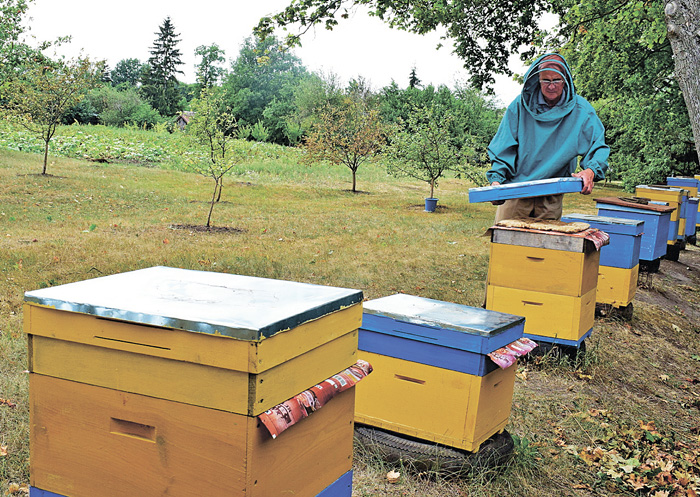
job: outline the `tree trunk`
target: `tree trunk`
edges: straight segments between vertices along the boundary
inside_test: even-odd
[[[42,175],[46,175],[47,173],[48,154],[49,152],[49,141],[45,141],[45,145],[44,156],[43,166]]]
[[[216,200],[216,202],[219,202],[221,200],[223,185],[223,178],[221,178],[221,180],[219,182],[219,187],[218,194]]]
[[[216,200],[217,191],[219,188],[219,183],[220,179],[219,178],[215,178],[215,184],[212,198],[210,204],[210,209],[208,215],[206,226],[208,228],[210,227],[212,214],[213,210]]]
[[[430,183],[430,198],[434,198],[434,191],[435,179],[433,178],[431,178]]]
[[[670,0],[665,7],[665,15],[669,39],[674,56],[675,70],[675,77],[683,94],[689,115],[694,138],[696,152],[700,153],[700,0]]]
[[[356,170],[354,169],[352,169],[352,192],[355,193],[356,191]]]

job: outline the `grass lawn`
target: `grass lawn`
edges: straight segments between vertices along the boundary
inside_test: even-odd
[[[428,184],[388,177],[380,165],[362,167],[358,172],[358,193],[349,192],[350,171],[340,166],[298,166],[293,153],[267,147],[256,162],[237,169],[237,174],[226,179],[222,199],[214,208],[212,230],[195,229],[206,222],[213,181],[169,166],[142,167],[131,161],[101,163],[83,159],[52,157],[47,176],[41,176],[41,156],[25,152],[0,150],[0,493],[21,495],[29,482],[29,435],[26,338],[22,331],[22,304],[24,291],[158,265],[256,276],[359,289],[368,300],[399,292],[480,307],[488,265],[488,238],[483,236],[492,221],[495,208],[489,204],[468,204],[468,189],[474,185],[454,178],[441,181],[435,195],[440,198],[436,213],[424,213],[423,202],[429,191]],[[586,357],[576,365],[549,360],[519,366],[509,430],[517,439],[515,458],[499,471],[456,480],[434,475],[413,475],[404,471],[398,484],[386,483],[387,464],[358,449],[355,458],[354,496],[393,496],[694,495],[672,491],[700,477],[699,423],[700,391],[700,250],[690,246],[675,264],[664,260],[660,271],[640,287],[633,320],[597,319]],[[565,212],[596,213],[592,197],[624,194],[619,190],[598,185],[593,196],[565,195]],[[661,453],[674,455],[673,465],[645,468],[646,460],[669,462]],[[629,475],[634,475],[639,491],[635,493]],[[657,476],[668,469],[662,486]]]

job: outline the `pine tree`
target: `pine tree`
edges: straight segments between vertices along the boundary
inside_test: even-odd
[[[422,84],[420,79],[418,78],[417,73],[416,67],[414,66],[411,71],[409,78],[409,87],[412,88],[418,88],[422,87]]]
[[[150,104],[163,116],[172,116],[178,112],[178,104],[179,98],[177,74],[184,74],[178,67],[182,65],[181,52],[176,48],[180,40],[175,32],[170,17],[166,17],[159,29],[153,45],[150,50],[151,57],[149,58],[143,73],[141,92]]]

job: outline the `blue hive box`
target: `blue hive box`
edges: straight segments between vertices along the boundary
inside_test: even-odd
[[[362,326],[359,331],[359,350],[383,355],[478,376],[483,376],[499,367],[488,358],[487,354],[515,341],[523,336],[525,318],[493,311],[403,294],[389,296],[364,302]]]
[[[563,215],[561,220],[567,222],[585,222],[591,226],[607,233],[611,237],[608,245],[602,247],[600,251],[600,265],[605,266],[628,269],[632,268],[638,264],[641,244],[641,240],[644,227],[644,221],[638,220],[577,213]]]
[[[667,177],[666,180],[667,185],[677,187],[688,189],[691,197],[697,197],[698,191],[700,187],[700,180],[693,177]]]
[[[688,200],[687,216],[686,225],[686,232],[685,230],[686,237],[691,237],[695,235],[697,227],[698,219],[698,204],[700,199],[692,197]]]
[[[601,216],[644,221],[644,230],[641,237],[639,258],[643,261],[655,261],[666,254],[671,221],[670,220],[673,207],[650,203],[642,203],[637,200],[614,197],[595,198],[599,216]]]
[[[556,178],[517,183],[510,183],[497,186],[489,186],[469,189],[469,199],[470,203],[474,203],[534,197],[558,194],[581,192],[583,183],[581,178],[567,177],[569,178]]]

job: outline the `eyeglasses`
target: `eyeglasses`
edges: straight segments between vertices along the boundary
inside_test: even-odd
[[[552,80],[545,79],[541,80],[540,79],[540,84],[545,87],[547,87],[551,85],[558,86],[559,86],[563,85],[564,81],[565,80],[559,79]]]

